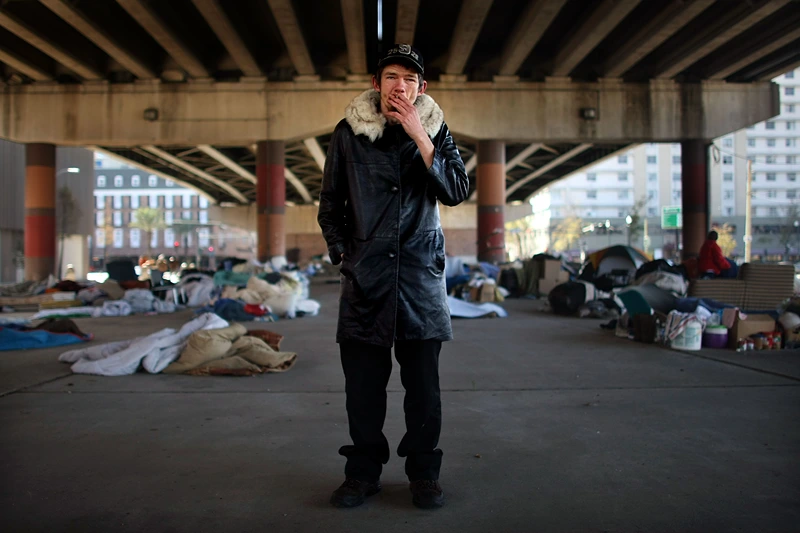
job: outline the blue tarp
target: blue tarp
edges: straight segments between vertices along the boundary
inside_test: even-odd
[[[9,327],[0,327],[0,351],[7,350],[16,350],[35,349],[74,344],[86,341],[91,340],[92,336],[83,337],[70,333],[53,333],[43,330],[33,330],[23,331]]]

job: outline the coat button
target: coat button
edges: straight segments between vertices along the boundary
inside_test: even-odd
[[[391,252],[387,255],[391,258],[395,258],[396,256],[396,254],[392,252]]]
[[[391,190],[391,192],[395,193],[399,191],[399,188],[396,186],[392,186],[390,190]]]

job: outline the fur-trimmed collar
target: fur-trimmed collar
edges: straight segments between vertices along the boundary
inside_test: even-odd
[[[387,120],[380,111],[380,93],[373,89],[369,89],[353,99],[345,111],[345,119],[356,135],[365,135],[373,142],[382,136]],[[432,138],[438,133],[444,121],[443,111],[429,95],[419,95],[415,103],[423,127],[428,136]]]

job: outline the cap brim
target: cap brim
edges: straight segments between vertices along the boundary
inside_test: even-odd
[[[424,74],[424,69],[422,68],[416,63],[414,61],[404,57],[389,57],[382,60],[378,63],[379,68],[385,67],[386,65],[397,64],[403,65],[412,68],[420,74]]]

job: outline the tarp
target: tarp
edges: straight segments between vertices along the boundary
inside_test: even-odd
[[[43,330],[34,330],[22,331],[8,327],[0,327],[0,350],[19,350],[44,348],[74,344],[87,341],[93,339],[92,335],[81,336],[71,333],[55,333]]]

